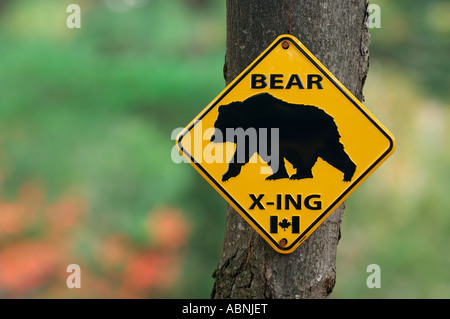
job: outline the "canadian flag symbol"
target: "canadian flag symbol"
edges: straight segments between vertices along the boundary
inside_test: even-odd
[[[270,216],[270,233],[278,233],[278,228],[280,227],[285,231],[290,228],[291,233],[296,234],[300,233],[300,216],[292,216],[292,218],[290,222],[288,219],[284,218],[279,222],[278,220],[278,216]]]

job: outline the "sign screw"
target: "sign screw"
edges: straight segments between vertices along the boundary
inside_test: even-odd
[[[285,247],[287,243],[287,239],[283,238],[279,241],[279,246],[281,247]]]
[[[289,47],[289,42],[286,40],[285,39],[282,43],[282,48],[284,49],[288,49]]]

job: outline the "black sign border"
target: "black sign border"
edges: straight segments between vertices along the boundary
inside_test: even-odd
[[[334,209],[339,202],[371,171],[391,152],[394,147],[394,142],[390,135],[370,116],[360,106],[356,100],[346,92],[340,84],[339,84],[330,76],[331,72],[325,70],[306,52],[294,41],[289,37],[281,37],[268,49],[243,72],[239,75],[237,80],[235,81],[206,109],[188,126],[178,138],[177,143],[180,150],[189,157],[189,158],[218,189],[242,212],[251,220],[254,225],[258,227],[261,232],[281,251],[288,251],[300,241],[304,241],[309,231],[318,223],[322,222],[331,209]],[[244,78],[275,48],[283,41],[288,41],[292,44],[325,76],[342,92],[355,107],[363,113],[367,118],[388,140],[390,144],[388,149],[356,180],[330,205],[324,211],[302,234],[288,246],[284,247],[280,246],[254,218],[226,191],[187,151],[183,149],[181,142],[184,136],[188,134],[199,121],[207,114]]]

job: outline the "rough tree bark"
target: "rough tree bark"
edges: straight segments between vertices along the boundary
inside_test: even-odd
[[[297,37],[359,100],[363,99],[362,89],[367,75],[369,54],[368,50],[369,36],[366,22],[367,18],[367,0],[227,0],[227,46],[224,70],[224,78],[228,84],[244,69],[280,34],[289,33]],[[345,203],[335,210],[318,228],[314,233],[291,254],[285,255],[276,252],[265,241],[230,205],[227,209],[227,222],[222,254],[215,276],[216,280],[211,294],[211,298],[328,298],[335,284],[336,276],[336,253]]]

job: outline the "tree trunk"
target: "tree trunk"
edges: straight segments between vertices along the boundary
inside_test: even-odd
[[[289,33],[297,37],[359,100],[363,99],[362,91],[368,69],[368,54],[369,36],[366,23],[367,17],[367,0],[264,0],[227,0],[227,46],[224,70],[224,78],[228,84],[244,69],[280,34]],[[325,298],[329,296],[335,284],[336,276],[336,253],[345,203],[340,206],[317,228],[315,232],[292,253],[287,255],[278,254],[230,205],[227,209],[227,222],[222,254],[215,276],[216,280],[211,294],[211,298]]]

